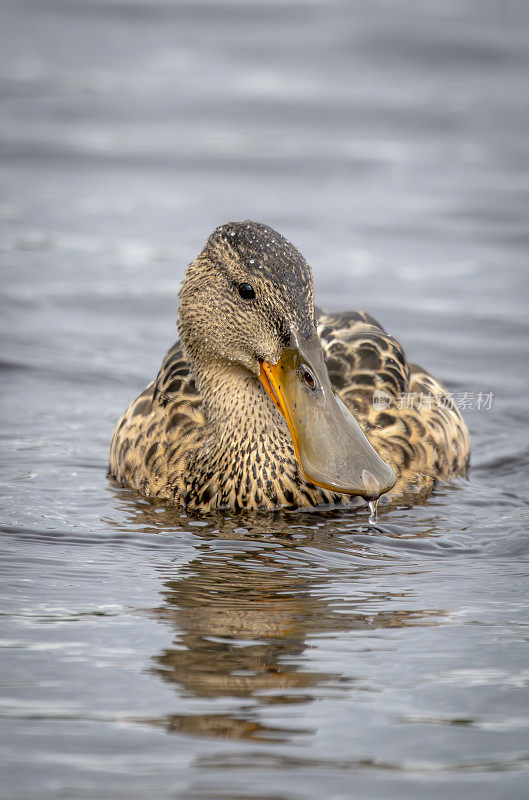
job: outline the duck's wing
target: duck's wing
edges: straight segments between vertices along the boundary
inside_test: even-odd
[[[395,470],[398,480],[391,494],[398,497],[406,494],[428,493],[437,479],[447,480],[456,475],[466,474],[470,455],[468,431],[459,411],[443,385],[421,368],[408,362],[402,347],[375,319],[364,311],[332,314],[318,313],[318,331],[326,357],[330,379],[340,398],[356,417],[366,434],[380,454]]]
[[[167,352],[157,377],[130,405],[118,423],[111,442],[109,462],[109,474],[120,482],[142,492],[148,496],[172,497],[180,493],[181,487],[174,486],[175,476],[186,475],[185,465],[196,449],[202,437],[206,423],[201,396],[192,377],[187,360],[179,341]]]
[[[409,370],[403,350],[397,341],[391,337],[373,317],[362,311],[329,314],[320,311],[317,322],[318,333],[327,359],[327,367],[331,381],[344,403],[358,414],[367,415],[373,406],[373,393],[377,389],[387,392],[392,401],[396,402],[400,394],[406,391],[409,380]]]

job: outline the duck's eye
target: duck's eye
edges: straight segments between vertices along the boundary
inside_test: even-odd
[[[317,387],[317,382],[311,370],[304,364],[302,364],[299,369],[298,373],[300,378],[306,385],[310,390],[314,391]]]
[[[242,283],[238,285],[238,290],[241,297],[246,300],[251,300],[255,299],[256,294],[254,288],[250,284],[246,283]]]

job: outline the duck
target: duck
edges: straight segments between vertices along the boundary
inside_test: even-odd
[[[110,445],[109,478],[147,497],[162,500],[193,514],[223,510],[274,511],[336,506],[365,506],[382,498],[389,503],[408,502],[429,496],[435,485],[467,474],[470,456],[469,434],[464,420],[443,384],[420,367],[408,362],[401,344],[364,310],[329,314],[315,307],[313,273],[303,256],[287,239],[266,224],[246,221],[225,223],[215,229],[196,258],[188,265],[179,294],[178,339],[167,353],[155,380],[130,404],[116,426]]]

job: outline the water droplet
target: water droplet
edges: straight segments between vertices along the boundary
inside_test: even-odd
[[[369,506],[370,512],[369,521],[368,519],[369,524],[375,524],[377,521],[377,513],[378,499],[373,501],[369,501]]]

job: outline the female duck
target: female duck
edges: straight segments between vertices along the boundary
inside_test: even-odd
[[[408,363],[399,344],[363,311],[329,315],[314,310],[312,272],[300,253],[278,233],[256,222],[230,223],[216,229],[197,258],[189,265],[181,291],[178,326],[181,338],[167,354],[155,381],[130,405],[114,431],[110,452],[110,476],[147,496],[162,498],[191,510],[300,508],[329,503],[357,503],[359,496],[371,501],[390,491],[389,498],[429,494],[436,480],[466,473],[469,460],[469,439],[465,424],[440,383],[418,367]],[[418,407],[401,407],[403,396],[420,396],[421,392],[433,400]]]

